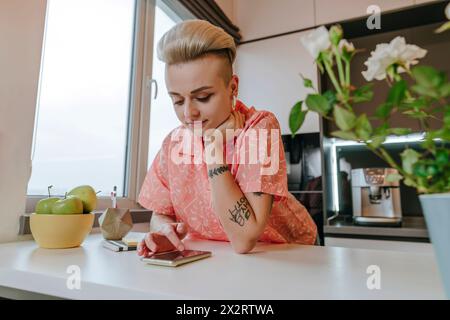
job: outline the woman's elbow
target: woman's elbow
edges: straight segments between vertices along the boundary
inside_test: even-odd
[[[253,250],[253,249],[256,245],[257,240],[247,240],[245,241],[239,241],[235,243],[232,244],[233,250],[238,254],[246,254]]]

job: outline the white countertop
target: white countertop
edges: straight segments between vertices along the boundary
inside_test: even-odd
[[[227,242],[186,239],[186,248],[213,251],[213,257],[175,268],[148,265],[141,262],[135,251],[115,253],[101,247],[101,234],[92,234],[80,248],[60,250],[41,249],[31,240],[0,245],[0,286],[2,290],[16,289],[69,299],[441,299],[445,298],[433,254],[420,254],[400,252],[311,246],[268,244],[259,243],[250,255],[236,255]],[[369,265],[378,265],[381,271],[381,290],[368,290],[366,283],[369,276],[366,272]],[[78,265],[81,271],[81,289],[67,289],[66,282],[69,275],[66,271],[69,265]]]

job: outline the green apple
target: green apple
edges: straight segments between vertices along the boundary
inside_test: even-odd
[[[92,212],[96,208],[97,202],[97,196],[95,190],[91,186],[87,185],[83,185],[75,188],[68,192],[68,196],[69,195],[75,196],[81,199],[83,203],[83,212],[86,213]]]
[[[52,208],[56,201],[60,200],[60,198],[54,197],[47,197],[49,198],[42,199],[39,201],[37,203],[35,207],[35,213],[38,214],[51,214],[52,212]]]
[[[83,204],[81,199],[75,196],[67,196],[63,199],[61,199],[57,201],[53,204],[52,211],[53,214],[63,215],[70,214],[82,214],[83,212]]]

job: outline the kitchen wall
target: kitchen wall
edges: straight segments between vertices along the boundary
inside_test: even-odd
[[[234,11],[234,0],[216,0],[216,2],[222,10],[233,23],[235,22]]]
[[[317,86],[317,76],[313,58],[303,48],[299,40],[307,32],[288,35],[239,45],[236,63],[236,72],[240,78],[240,84],[239,97],[243,102],[256,108],[271,111],[276,115],[280,123],[282,134],[290,133],[288,122],[289,113],[292,106],[307,95],[307,91],[303,87],[303,82],[300,73],[313,80],[314,85]],[[239,26],[244,41],[267,37],[290,31],[311,27],[315,24],[314,11],[314,0],[281,0],[277,1],[267,0],[234,0],[234,15],[235,23]],[[319,119],[317,114],[312,113],[307,116],[304,126],[300,129],[302,133],[319,132]]]
[[[263,37],[292,31],[344,20],[365,16],[368,7],[372,5],[378,5],[383,12],[405,8],[410,6],[439,1],[440,0],[275,0],[219,0],[218,3],[226,13],[232,8],[232,20],[241,30],[244,42]]]
[[[256,108],[270,111],[274,113],[280,123],[282,134],[290,133],[288,122],[290,109],[294,104],[305,97],[308,92],[303,86],[303,81],[300,74],[313,80],[314,85],[317,89],[318,78],[314,60],[300,44],[300,38],[305,33],[297,33],[242,45],[238,47],[235,70],[240,79],[239,97],[243,102]],[[319,132],[319,116],[315,113],[309,113],[300,132],[304,133]]]
[[[39,70],[44,29],[46,0],[35,1],[23,0],[1,0],[0,6],[0,145],[0,242],[12,241],[17,240],[19,217],[25,210],[27,185],[31,172],[31,149],[35,116],[35,107],[38,90]]]

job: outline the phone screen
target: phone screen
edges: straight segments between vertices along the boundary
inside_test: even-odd
[[[145,259],[155,259],[162,260],[173,261],[189,257],[200,255],[205,253],[205,251],[189,250],[186,250],[182,251],[175,251],[159,253],[155,254],[151,257]]]

